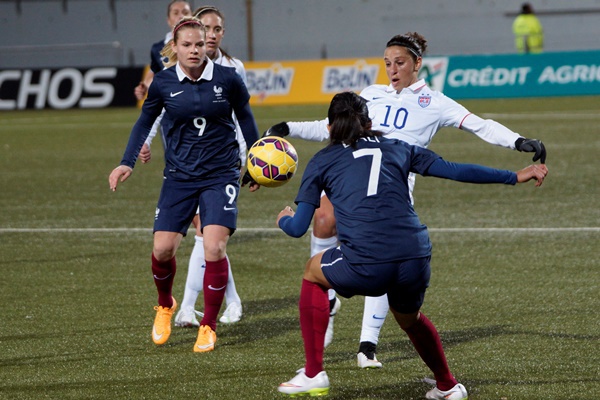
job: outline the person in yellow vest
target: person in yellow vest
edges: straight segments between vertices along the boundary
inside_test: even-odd
[[[516,18],[513,23],[513,31],[515,38],[515,44],[516,48],[519,53],[541,53],[543,49],[543,43],[544,41],[542,25],[537,17],[534,13],[532,6],[528,3],[524,3],[521,8],[521,12]]]

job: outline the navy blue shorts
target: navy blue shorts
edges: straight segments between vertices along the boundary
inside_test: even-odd
[[[180,181],[169,179],[164,179],[155,215],[154,232],[158,231],[177,232],[181,233],[185,236],[192,220],[196,214],[199,206],[199,212],[202,228],[208,225],[219,225],[231,229],[231,234],[235,231],[238,213],[237,206],[237,200],[239,193],[239,173],[233,172],[214,179],[208,179],[196,182]]]
[[[325,251],[322,257],[321,264],[322,271],[334,290],[343,297],[349,298],[355,295],[372,296],[380,296],[387,293],[390,307],[401,313],[413,313],[420,309],[424,301],[425,291],[429,285],[430,275],[430,256],[400,261],[392,263],[376,264],[351,264],[347,262],[339,248],[332,248]]]

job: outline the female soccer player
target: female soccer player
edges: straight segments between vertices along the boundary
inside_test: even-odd
[[[201,224],[197,213],[192,222],[196,230],[194,247],[190,258],[183,300],[175,318],[175,326],[184,327],[197,327],[200,325],[195,315],[202,315],[202,313],[195,310],[195,304],[201,290],[202,292],[205,267],[203,237],[200,228]],[[199,19],[206,28],[206,55],[216,64],[233,68],[246,84],[246,73],[243,63],[239,60],[232,57],[220,48],[224,33],[224,14],[216,8],[211,6],[203,6],[194,11],[193,15]],[[237,292],[231,266],[229,265],[228,283],[225,293],[226,309],[219,320],[222,323],[236,323],[242,318],[242,309],[241,298]],[[161,117],[155,123],[140,153],[140,159],[147,163],[151,158],[151,152],[150,148],[152,140],[157,132]],[[245,165],[246,155],[246,143],[234,113],[233,118],[236,125],[236,136],[239,144],[241,165]],[[167,65],[173,65],[177,60],[175,55],[167,45],[164,52],[167,59]]]
[[[390,85],[373,85],[364,89],[360,95],[368,101],[369,112],[372,119],[374,128],[382,132],[384,136],[403,140],[410,144],[426,148],[439,130],[444,127],[454,127],[473,133],[488,143],[525,152],[536,152],[533,161],[541,160],[544,164],[546,156],[545,148],[541,141],[534,139],[527,139],[491,119],[485,120],[470,112],[464,107],[441,93],[428,87],[423,79],[417,77],[422,64],[422,58],[427,48],[427,42],[424,37],[415,32],[410,32],[403,35],[396,35],[388,41],[383,57]],[[380,368],[381,364],[375,355],[379,334],[389,307],[385,295],[378,298],[366,297],[359,351],[357,355],[359,368]],[[334,213],[330,202],[325,197],[315,212],[311,242],[311,255],[336,245],[337,241]],[[328,136],[326,119],[321,121],[280,123],[270,128],[266,134],[297,137],[309,140],[326,140]],[[333,290],[329,294],[332,313],[326,339],[326,345],[330,342],[333,335],[333,316],[340,306]],[[411,199],[415,176],[411,173],[409,180]]]
[[[327,394],[330,380],[323,368],[324,337],[329,317],[328,289],[332,288],[341,296],[350,297],[354,295],[379,296],[387,293],[391,310],[400,326],[406,333],[420,356],[435,375],[436,387],[427,392],[426,399],[467,400],[467,391],[450,372],[438,333],[432,323],[419,311],[430,279],[431,246],[426,227],[421,224],[410,200],[410,174],[415,173],[465,182],[515,184],[535,179],[540,187],[548,171],[545,165],[532,165],[515,173],[476,165],[447,162],[431,151],[396,139],[387,139],[378,132],[372,131],[367,100],[353,93],[348,92],[335,95],[328,110],[330,144],[318,153],[307,164],[296,200],[296,214],[288,206],[278,214],[277,224],[288,235],[299,238],[307,231],[314,213],[322,201],[321,192],[325,192],[333,205],[340,247],[330,249],[312,256],[306,264],[299,301],[300,321],[306,360],[304,368],[291,380],[280,385],[278,391],[292,395],[307,394],[314,395]]]
[[[180,310],[177,314],[175,320],[175,326],[199,326],[196,318],[195,303],[203,286],[204,272],[204,253],[203,238],[200,228],[199,216],[195,215],[193,223],[196,228],[195,244],[190,259],[184,294]],[[233,68],[246,84],[246,73],[243,63],[239,60],[232,57],[220,48],[225,31],[224,26],[224,15],[217,8],[210,6],[197,8],[194,14],[206,28],[206,55],[216,64]],[[237,292],[230,265],[228,285],[225,291],[226,309],[219,320],[222,323],[236,323],[242,318],[242,309],[241,298]],[[234,113],[233,118],[236,125],[236,133],[240,149],[240,159],[243,167],[246,157],[246,143]]]
[[[172,295],[172,285],[176,270],[175,252],[199,206],[203,232],[206,264],[204,283],[204,299],[205,309],[194,348],[196,352],[214,351],[216,339],[216,319],[223,300],[228,278],[227,242],[236,227],[240,169],[239,150],[232,113],[236,114],[247,144],[251,145],[258,137],[258,130],[249,103],[250,96],[240,76],[231,68],[215,65],[206,55],[206,36],[204,26],[195,17],[185,17],[174,27],[172,48],[178,60],[175,65],[156,74],[138,120],[133,128],[121,164],[113,170],[109,177],[110,189],[115,191],[119,181],[123,182],[131,175],[137,156],[155,120],[164,108],[165,112],[161,124],[166,139],[164,180],[156,211],[154,227],[154,246],[152,256],[152,270],[158,293],[158,305],[152,333],[153,341],[158,345],[165,344],[171,332],[171,318],[178,305]]]
[[[163,48],[172,38],[172,29],[183,17],[191,15],[191,9],[189,3],[183,0],[171,0],[167,7],[167,23],[169,27],[169,30],[164,39],[157,42],[152,45],[150,53],[151,62],[149,69],[142,80],[134,90],[134,95],[138,100],[142,100],[146,95],[149,87],[156,73],[160,72],[163,68],[163,58],[160,54]]]

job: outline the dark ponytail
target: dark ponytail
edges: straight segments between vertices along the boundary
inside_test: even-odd
[[[367,101],[353,92],[343,92],[335,95],[332,100],[329,107],[328,114],[331,144],[344,144],[354,147],[358,139],[364,137],[377,136],[381,133],[371,131],[371,120],[368,113]]]

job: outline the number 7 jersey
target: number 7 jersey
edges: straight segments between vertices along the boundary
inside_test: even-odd
[[[355,148],[338,144],[329,146],[321,150],[308,162],[295,203],[305,202],[318,207],[320,203],[321,191],[324,190],[333,205],[336,219],[338,238],[341,244],[341,250],[351,263],[389,262],[427,256],[431,254],[431,247],[426,227],[420,221],[411,204],[408,182],[409,172],[424,174],[432,163],[440,157],[432,151],[397,140],[378,137],[360,139]]]

